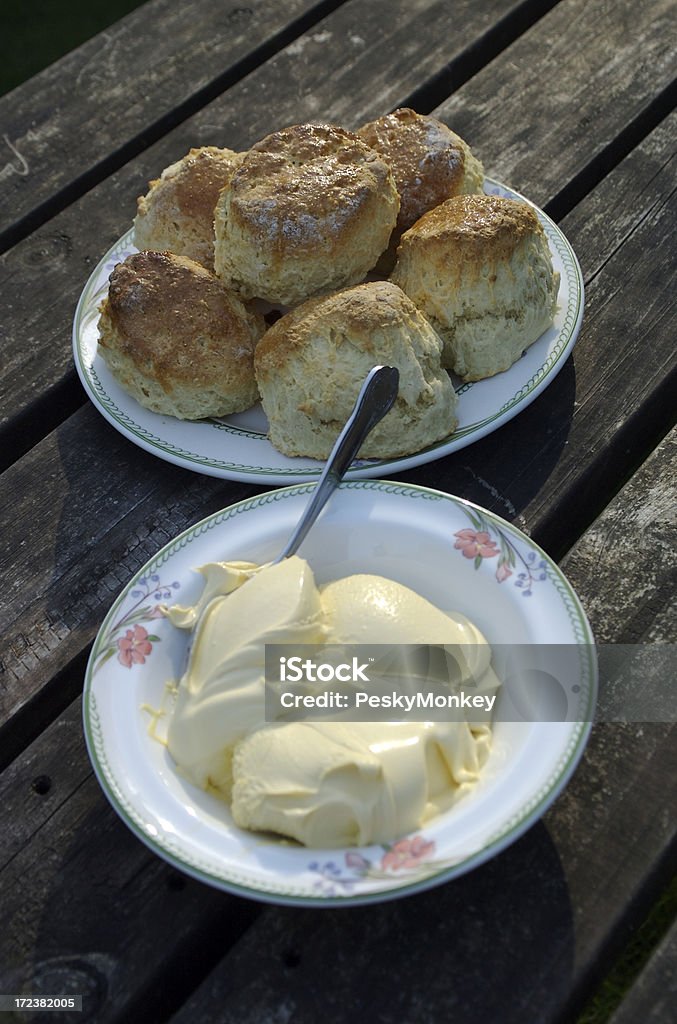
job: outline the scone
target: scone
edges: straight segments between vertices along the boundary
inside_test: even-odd
[[[159,179],[151,180],[149,193],[137,199],[137,213],[134,223],[134,243],[139,250],[165,250],[191,258],[212,271],[214,264],[214,211],[219,194],[241,159],[241,155],[227,149],[209,146],[193,149],[182,159],[166,168]]]
[[[535,212],[527,203],[496,196],[472,195],[449,199],[422,217],[402,236],[391,280],[400,286],[427,317],[444,341],[442,364],[467,381],[476,381],[508,369],[553,322],[559,285],[559,274],[554,271],[546,236]]]
[[[215,269],[218,276],[245,299],[259,298],[276,305],[291,306],[313,296],[361,281],[385,248],[397,218],[399,200],[391,170],[384,160],[353,133],[327,124],[299,124],[271,134],[252,147],[220,194],[215,213]]]
[[[397,223],[390,242],[388,251],[379,262],[377,269],[392,269],[400,236],[426,212],[453,196],[483,192],[484,170],[480,161],[474,156],[466,142],[440,121],[429,115],[422,115],[409,108],[399,108],[392,113],[364,125],[356,132],[371,148],[380,153],[391,166],[400,198],[400,208]]]
[[[312,299],[283,316],[267,332],[256,350],[255,369],[264,410],[268,416],[271,443],[285,454],[325,459],[351,412],[364,378],[374,365],[385,364],[397,367],[400,374],[399,392],[395,405],[367,437],[360,454],[364,458],[383,458],[405,455],[419,450],[451,434],[456,425],[456,396],[449,377],[440,365],[442,342],[427,321],[400,289],[389,282],[381,281],[351,287],[326,297]]]
[[[110,277],[109,294],[100,307],[98,350],[113,376],[141,405],[155,412],[189,420],[222,415],[247,409],[259,399],[252,362],[254,349],[266,326],[261,316],[249,312],[238,298],[227,291],[214,275],[192,260],[166,252],[143,251],[129,256],[115,267]]]

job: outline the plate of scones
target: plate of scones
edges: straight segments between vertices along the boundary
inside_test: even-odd
[[[316,480],[370,368],[381,363],[398,367],[401,381],[396,404],[367,439],[347,478],[379,477],[440,458],[493,432],[530,404],[561,370],[579,334],[584,302],[582,272],[569,242],[550,218],[522,195],[485,175],[484,166],[465,141],[437,119],[402,108],[352,131],[324,122],[297,124],[271,133],[243,153],[208,145],[197,148],[163,170],[139,199],[133,225],[104,256],[85,285],[74,317],[73,344],[76,369],[91,401],[125,437],[164,460],[209,475],[271,485]]]

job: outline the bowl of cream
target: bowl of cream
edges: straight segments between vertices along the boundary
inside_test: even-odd
[[[285,488],[238,503],[196,524],[164,547],[124,588],[100,628],[87,668],[83,714],[88,750],[103,790],[128,826],[160,856],[208,884],[266,901],[322,906],[372,902],[412,893],[464,874],[511,843],[537,820],[566,784],[581,757],[597,697],[594,640],[580,602],[558,567],[526,535],[492,513],[443,492],[387,481],[355,481],[341,485],[295,556],[271,565],[304,509],[313,484]],[[426,669],[404,670],[401,652],[427,653]],[[430,682],[430,651],[443,655],[443,681]]]

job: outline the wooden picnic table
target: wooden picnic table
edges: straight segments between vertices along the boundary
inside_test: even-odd
[[[597,722],[575,776],[541,821],[495,859],[456,880],[405,899],[346,910],[269,906],[209,887],[180,873],[148,850],[117,817],[93,776],[83,737],[81,691],[89,649],[108,607],[129,578],[170,538],[208,514],[267,488],[184,470],[140,449],[106,422],[88,399],[74,371],[70,332],[78,296],[100,257],[131,224],[136,198],[162,169],[195,146],[211,144],[242,151],[271,130],[312,119],[353,127],[402,105],[437,116],[470,143],[491,176],[527,196],[559,223],[580,259],[587,307],[575,352],[549,387],[509,424],[462,450],[397,475],[397,479],[464,496],[515,523],[559,561],[586,608],[598,643],[637,645],[675,642],[674,588],[675,316],[674,290],[675,10],[670,0],[294,0],[180,4],[151,0],[0,100],[0,269],[3,315],[0,409],[2,496],[0,620],[0,993],[82,993],[84,1011],[61,1018],[97,1022],[409,1022],[543,1024],[575,1020],[672,876],[677,848],[677,753],[674,722]],[[675,928],[659,945],[613,1017],[618,1022],[675,1020]]]

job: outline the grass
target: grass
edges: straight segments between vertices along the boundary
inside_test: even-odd
[[[0,96],[8,92],[140,5],[140,0],[34,0],[30,4],[24,0],[3,0],[0,4]]]
[[[625,948],[577,1021],[577,1024],[605,1024],[619,1005],[648,960],[651,954],[671,925],[677,914],[677,877],[675,877],[663,892],[647,916]]]

